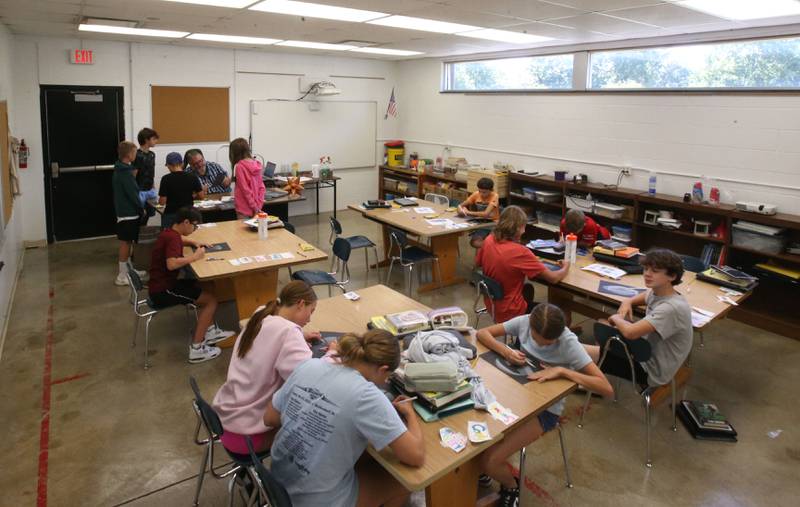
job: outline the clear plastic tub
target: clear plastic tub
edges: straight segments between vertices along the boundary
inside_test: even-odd
[[[555,191],[550,191],[536,190],[536,200],[538,201],[547,203],[556,202],[561,198],[561,192]]]
[[[608,203],[596,202],[594,213],[598,215],[610,218],[618,219],[622,217],[625,211],[625,207]]]
[[[787,238],[781,234],[771,235],[750,231],[736,223],[732,224],[732,245],[768,254],[777,254],[782,253],[787,242]]]

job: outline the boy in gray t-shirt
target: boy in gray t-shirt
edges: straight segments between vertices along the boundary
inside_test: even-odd
[[[622,302],[617,313],[608,319],[610,324],[616,328],[625,339],[632,340],[644,338],[651,344],[651,358],[643,363],[633,363],[637,382],[642,387],[668,384],[689,355],[693,342],[693,332],[691,320],[691,309],[685,298],[673,288],[679,285],[684,271],[681,258],[671,250],[657,249],[648,252],[641,263],[644,268],[644,281],[649,290]],[[603,372],[627,379],[631,378],[630,366],[627,360],[608,353],[601,367]],[[631,323],[633,307],[647,305],[645,318]],[[594,361],[598,363],[601,352],[598,346],[586,345],[587,351]]]

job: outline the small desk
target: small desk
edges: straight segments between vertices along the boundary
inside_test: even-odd
[[[574,383],[561,379],[543,383],[531,382],[523,386],[479,358],[473,365],[491,391],[497,396],[499,402],[521,418],[510,426],[505,426],[484,411],[469,410],[448,417],[441,421],[421,423],[425,444],[425,464],[417,469],[400,463],[389,448],[379,453],[370,447],[368,452],[410,492],[426,488],[426,505],[430,507],[475,506],[477,501],[477,485],[480,453],[503,438],[503,433],[513,426],[522,425],[576,388]],[[365,332],[368,319],[373,316],[413,309],[427,312],[429,308],[383,285],[377,285],[356,291],[362,298],[357,301],[349,301],[341,295],[319,301],[309,327],[322,331],[349,332]],[[494,440],[480,444],[468,443],[467,448],[457,454],[440,445],[439,429],[446,426],[467,435],[467,420],[486,421]],[[486,351],[479,343],[479,353]]]
[[[549,286],[548,295],[548,301],[566,310],[575,310],[586,316],[594,318],[605,318],[609,314],[573,299],[575,296],[584,297],[605,304],[614,304],[613,313],[624,297],[599,293],[598,289],[600,280],[604,280],[638,288],[645,288],[642,274],[629,274],[616,281],[581,269],[581,268],[594,263],[602,263],[595,260],[590,254],[583,256],[578,256],[576,264],[571,267],[567,276],[559,284]],[[724,318],[733,307],[717,300],[717,296],[725,294],[719,290],[719,286],[696,279],[696,273],[685,271],[680,285],[676,286],[676,290],[686,298],[690,306],[699,308],[714,313],[713,317],[700,329],[704,328],[715,320]],[[737,303],[742,301],[750,295],[749,291],[741,296],[732,298]]]
[[[216,226],[200,228],[191,235],[191,239],[208,244],[227,242],[232,250],[228,251],[209,253],[205,257],[221,258],[225,260],[209,261],[202,259],[190,265],[200,282],[213,282],[218,300],[236,299],[239,320],[249,318],[257,307],[275,298],[277,294],[277,275],[280,268],[319,261],[327,258],[326,254],[318,249],[298,254],[298,244],[306,241],[282,228],[270,229],[266,241],[259,240],[257,232],[252,230],[240,221],[217,222]],[[260,262],[254,262],[235,267],[226,260],[248,256],[264,255],[287,252],[292,254],[293,258]],[[185,247],[185,254],[191,253],[191,248]]]
[[[446,211],[448,207],[419,199],[419,207],[431,207],[438,218],[447,218],[456,223],[467,223],[468,227],[457,229],[447,229],[443,226],[432,226],[427,222],[424,214],[416,213],[412,207],[367,210],[360,205],[352,204],[347,208],[360,212],[366,218],[380,223],[383,227],[383,242],[385,258],[381,265],[388,265],[390,248],[389,233],[389,227],[397,228],[419,237],[431,237],[431,242],[430,248],[433,254],[438,255],[442,281],[436,281],[435,269],[432,275],[434,281],[419,287],[419,293],[436,289],[440,286],[449,286],[464,282],[463,278],[456,276],[459,249],[458,240],[462,234],[492,225],[487,223],[469,223],[467,218],[458,217],[456,211]]]
[[[337,202],[337,183],[341,178],[337,176],[332,176],[326,179],[315,178],[311,178],[311,181],[303,182],[304,189],[308,190],[313,188],[315,191],[315,199],[316,215],[319,215],[319,192],[320,188],[333,188],[333,217],[336,218]],[[275,178],[264,180],[266,182],[278,183],[277,184],[276,188],[281,188],[285,185],[285,181]],[[301,174],[300,176],[305,176]]]

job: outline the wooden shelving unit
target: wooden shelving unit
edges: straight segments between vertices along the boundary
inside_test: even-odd
[[[631,207],[632,218],[615,219],[583,211],[610,229],[615,223],[631,226],[631,244],[645,250],[658,246],[670,248],[681,254],[699,257],[706,244],[718,245],[724,263],[758,276],[762,281],[751,297],[731,312],[731,317],[767,330],[795,338],[800,338],[800,315],[796,308],[800,295],[800,282],[779,275],[765,274],[754,268],[755,264],[769,262],[800,271],[800,256],[786,252],[770,253],[733,243],[732,225],[740,220],[787,229],[789,241],[800,243],[800,216],[781,213],[771,216],[737,211],[734,206],[726,204],[716,206],[683,202],[683,197],[666,194],[651,195],[640,190],[610,187],[594,183],[580,184],[568,181],[558,182],[550,176],[535,176],[511,172],[509,179],[509,203],[521,206],[533,216],[539,211],[564,215],[568,209],[567,200],[571,195],[591,195],[593,200]],[[671,229],[643,222],[646,210],[669,210],[688,225],[693,219],[712,222],[711,233],[721,232],[718,236],[698,235],[685,228]],[[530,223],[524,239],[558,237],[558,226]],[[540,190],[558,190],[561,194],[560,200],[554,203],[537,201],[524,195],[523,187],[530,187]]]
[[[431,172],[421,172],[405,167],[392,167],[381,165],[379,169],[379,198],[386,198],[390,196],[400,196],[424,198],[427,188],[430,192],[448,196],[453,203],[465,200],[468,195],[466,189],[468,181],[458,179],[448,174],[439,174]],[[402,190],[387,184],[387,179],[390,183],[393,180],[406,184],[409,188]],[[442,188],[444,184],[447,188]]]

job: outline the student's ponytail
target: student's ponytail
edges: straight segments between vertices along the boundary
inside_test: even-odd
[[[262,321],[268,316],[277,314],[280,307],[291,307],[303,301],[307,304],[313,304],[317,299],[316,294],[308,284],[302,281],[291,281],[281,291],[278,298],[270,301],[265,305],[256,310],[249,320],[245,329],[240,337],[237,354],[239,358],[244,358],[247,353],[251,348],[253,343],[261,328]]]
[[[388,366],[390,370],[396,369],[400,361],[400,347],[398,339],[388,332],[380,329],[373,329],[361,335],[355,334],[347,334],[338,339],[338,355],[342,363],[351,367],[356,363],[367,363],[377,366]]]
[[[530,315],[530,325],[531,329],[546,339],[551,341],[560,337],[566,326],[566,319],[564,313],[558,306],[547,303],[539,303],[533,310]]]

